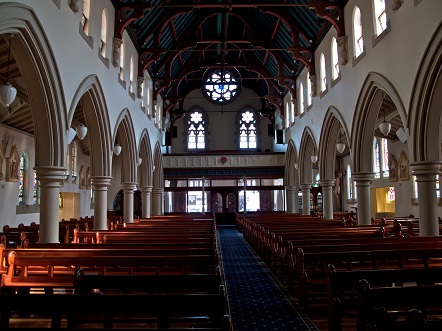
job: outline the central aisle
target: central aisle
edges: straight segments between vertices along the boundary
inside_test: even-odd
[[[232,225],[217,225],[219,243],[222,259],[232,322],[234,331],[266,331],[311,330],[316,331],[318,330],[313,323],[291,299],[287,292],[275,278],[245,240],[240,232]]]

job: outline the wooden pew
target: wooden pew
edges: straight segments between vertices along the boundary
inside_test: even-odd
[[[161,274],[169,272],[190,273],[215,273],[218,263],[216,254],[202,252],[198,255],[195,251],[188,253],[183,250],[142,250],[98,249],[90,250],[86,249],[76,250],[68,249],[59,251],[52,249],[45,250],[35,249],[21,249],[7,253],[7,273],[2,275],[2,287],[3,291],[9,290],[37,288],[44,288],[46,293],[51,293],[54,288],[72,288],[72,274],[78,266],[86,270],[104,275],[109,273],[132,274]]]
[[[327,267],[328,319],[328,330],[333,331],[338,331],[342,330],[342,317],[353,317],[356,323],[357,303],[356,297],[358,284],[361,279],[365,279],[369,282],[371,287],[401,286],[405,283],[416,285],[421,284],[432,285],[436,283],[442,282],[442,267],[428,268],[390,269],[356,270],[337,270],[331,263]]]
[[[410,249],[402,245],[392,246],[385,246],[381,245],[361,247],[361,250],[350,250],[342,246],[338,246],[332,251],[326,249],[313,252],[304,252],[303,248],[298,248],[298,252],[296,256],[296,263],[290,266],[297,269],[291,271],[291,282],[295,283],[294,274],[296,274],[296,279],[298,286],[298,297],[300,305],[308,311],[309,302],[313,297],[317,300],[326,298],[326,266],[333,263],[336,268],[349,270],[356,269],[406,268],[409,267],[419,267],[440,266],[442,261],[442,244],[433,242],[423,242],[418,245],[413,245]]]
[[[75,294],[84,294],[100,292],[105,293],[120,293],[143,292],[154,294],[169,293],[218,293],[221,282],[221,276],[219,272],[215,274],[184,274],[162,275],[102,275],[87,273],[81,268],[77,268],[74,273],[73,281],[74,291]]]
[[[62,324],[66,323],[68,327],[80,327],[84,325],[100,323],[106,328],[111,328],[118,323],[155,323],[158,328],[173,326],[174,320],[181,324],[187,319],[187,324],[197,317],[199,322],[205,315],[206,319],[205,327],[210,329],[227,331],[229,327],[226,322],[225,313],[225,303],[224,292],[222,287],[219,294],[107,294],[79,294],[75,295],[65,294],[49,294],[45,295],[31,294],[2,294],[2,300],[0,300],[0,308],[1,314],[0,327],[9,328],[11,315],[27,313],[30,319],[35,318],[41,318],[42,314],[50,317],[50,327],[55,328],[60,328]],[[64,322],[64,315],[68,321]]]
[[[402,330],[413,330],[407,324],[405,316],[413,309],[418,309],[425,312],[427,319],[424,330],[440,330],[442,314],[442,285],[426,285],[390,287],[371,287],[367,280],[363,279],[358,283],[357,300],[357,331],[374,330],[401,330],[395,325],[402,325]],[[435,318],[434,324],[437,326],[430,326],[430,322],[431,316]],[[410,322],[414,320],[409,318]]]

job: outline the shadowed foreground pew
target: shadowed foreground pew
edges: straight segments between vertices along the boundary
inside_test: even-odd
[[[96,325],[100,327],[112,328],[114,324],[120,323],[141,325],[145,324],[144,328],[171,327],[174,323],[188,325],[193,325],[195,319],[204,326],[221,330],[229,330],[223,327],[225,323],[225,306],[223,289],[222,287],[219,294],[90,294],[48,294],[44,295],[36,294],[2,294],[0,302],[1,321],[0,326],[4,328],[10,327],[10,319],[13,314],[30,314],[29,318],[46,316],[51,327],[58,328],[64,323],[69,327],[78,327],[89,324]]]

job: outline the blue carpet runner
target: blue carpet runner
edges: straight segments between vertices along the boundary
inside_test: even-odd
[[[234,331],[271,331],[306,330],[319,331],[312,322],[292,300],[287,292],[245,240],[240,232],[236,230],[235,226],[223,226],[217,226],[219,245],[221,253],[232,323]]]

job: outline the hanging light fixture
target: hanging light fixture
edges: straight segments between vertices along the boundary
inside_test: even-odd
[[[345,149],[345,143],[341,142],[341,128],[339,128],[338,141],[337,145],[336,143],[336,148],[339,153],[342,153]]]
[[[381,108],[383,111],[383,115],[384,119],[382,123],[379,124],[379,128],[381,132],[384,136],[387,136],[389,134],[391,127],[391,123],[387,122],[385,118],[385,110],[383,107],[383,103],[385,95],[385,93],[384,91],[381,103]]]
[[[121,151],[122,151],[122,147],[117,143],[116,143],[113,148],[113,151],[116,156],[120,155]]]
[[[138,157],[137,164],[139,166],[140,166],[142,162],[142,158],[140,157]]]
[[[17,92],[16,88],[13,87],[9,82],[10,57],[11,53],[11,44],[13,35],[11,33],[9,40],[8,60],[7,67],[6,83],[5,84],[0,86],[0,101],[4,107],[8,108],[11,103],[15,100]]]
[[[313,148],[313,154],[311,156],[311,161],[312,163],[316,163],[318,160],[318,156],[316,154],[315,148]]]
[[[297,171],[299,168],[299,167],[298,163],[294,163],[294,167]]]
[[[82,124],[81,124],[76,128],[76,132],[79,139],[82,140],[84,139],[87,133],[87,127],[86,127]]]

